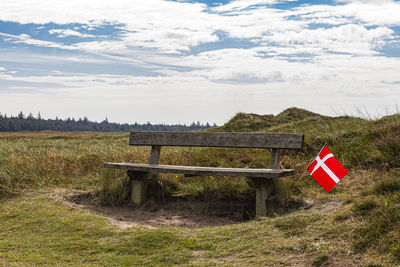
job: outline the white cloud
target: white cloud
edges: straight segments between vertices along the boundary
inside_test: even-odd
[[[344,18],[363,23],[369,25],[390,26],[400,25],[400,3],[395,1],[387,0],[381,1],[347,1],[350,3],[343,5],[338,5],[334,6],[328,5],[313,5],[297,8],[296,15],[300,15],[302,18],[309,19],[326,19],[337,18],[339,19]]]
[[[48,47],[66,49],[70,50],[74,48],[67,46],[54,42],[46,41],[35,39],[30,36],[26,34],[16,35],[8,34],[0,32],[0,36],[7,37],[9,37],[8,40],[13,43],[18,44],[26,44],[38,46]]]
[[[333,6],[323,5],[308,5],[289,10],[274,9],[269,5],[283,1],[273,0],[238,0],[211,9],[212,13],[204,4],[156,0],[142,1],[117,0],[110,4],[106,1],[84,1],[76,0],[66,1],[17,0],[0,2],[0,15],[3,20],[15,21],[22,23],[36,23],[40,24],[53,23],[59,24],[78,23],[83,24],[82,28],[93,28],[105,23],[117,25],[123,30],[118,38],[114,40],[98,40],[76,44],[74,48],[84,50],[100,52],[108,52],[112,50],[125,51],[139,47],[154,49],[160,52],[169,53],[180,53],[200,44],[219,41],[216,31],[222,31],[234,38],[248,38],[258,45],[261,39],[278,39],[287,33],[294,37],[302,38],[306,35],[310,36],[314,33],[307,30],[309,23],[327,23],[332,25],[355,24],[360,26],[371,25],[379,26],[392,25],[400,25],[400,3],[391,1],[352,1],[344,5]],[[75,30],[67,29],[53,29],[49,32],[64,37],[68,36],[93,37],[93,35],[82,33],[75,26]],[[327,35],[333,31],[319,29],[313,38],[317,38],[316,34]],[[53,44],[36,41],[30,44],[55,46]],[[357,48],[346,47],[347,51],[357,51],[366,47]],[[350,43],[339,44],[344,38],[340,38],[334,45],[346,46]],[[230,11],[229,16],[225,15],[224,11]],[[331,46],[331,41],[325,43]]]
[[[278,46],[285,45],[283,46],[304,47],[311,47],[315,48],[328,49],[328,51],[349,53],[357,55],[374,54],[378,53],[374,49],[381,46],[386,43],[385,39],[394,39],[394,31],[385,27],[380,27],[369,30],[362,26],[353,24],[350,24],[341,26],[327,29],[321,29],[321,28],[313,30],[306,29],[299,31],[287,31],[276,33],[271,36],[264,36],[262,39],[268,43],[273,43]]]
[[[160,49],[171,52],[171,46],[174,53],[178,50],[187,50],[191,46],[204,42],[217,40],[213,28],[217,16],[203,12],[206,5],[157,0],[141,1],[121,0],[113,1],[111,5],[108,1],[83,1],[79,0],[63,1],[23,0],[8,2],[0,1],[0,17],[6,21],[15,21],[21,23],[35,23],[39,24],[54,23],[59,24],[78,23],[90,25],[90,27],[106,23],[121,24],[127,32],[122,39],[126,46],[141,46]]]
[[[58,36],[58,37],[62,38],[70,36],[75,36],[85,38],[91,38],[96,37],[96,36],[89,34],[82,33],[74,30],[68,29],[52,29],[48,31],[50,32],[48,33],[53,34],[57,34]]]
[[[236,0],[227,4],[218,6],[212,9],[212,10],[217,12],[236,11],[241,10],[259,5],[265,4],[269,5],[274,4],[280,1],[276,0]]]

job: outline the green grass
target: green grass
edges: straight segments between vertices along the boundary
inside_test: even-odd
[[[90,214],[72,209],[59,203],[50,197],[40,197],[30,194],[22,198],[10,200],[0,206],[0,258],[9,263],[14,263],[32,265],[63,265],[67,264],[80,265],[105,265],[110,266],[133,265],[171,265],[188,263],[191,255],[194,250],[198,251],[210,249],[212,245],[205,243],[201,243],[196,239],[182,235],[179,231],[172,229],[157,229],[153,230],[135,229],[120,231],[108,223],[107,219],[99,215]]]
[[[281,217],[264,219],[231,225],[193,229],[177,227],[147,229],[135,227],[122,231],[112,224],[103,216],[72,209],[58,200],[46,191],[28,192],[23,196],[6,200],[0,206],[0,259],[10,265],[16,264],[29,265],[77,265],[81,266],[108,265],[114,266],[129,265],[171,266],[176,265],[212,266],[216,264],[237,265],[292,265],[309,253],[318,252],[340,257],[348,257],[349,244],[344,237],[330,238],[351,228],[345,223],[338,223],[333,230],[326,222],[332,219],[328,216],[319,214],[318,211],[301,211]],[[292,226],[301,231],[288,235]]]
[[[361,224],[356,230],[353,236],[353,247],[355,251],[366,251],[371,248],[383,253],[389,252],[393,258],[395,262],[400,263],[400,232],[398,226],[400,222],[400,194],[398,186],[400,180],[400,176],[395,174],[390,177],[385,177],[382,181],[378,181],[369,191],[365,192],[366,196],[353,204],[353,210],[358,220]]]
[[[100,204],[125,205],[129,203],[129,180],[123,171],[102,168],[103,162],[148,162],[150,147],[131,147],[127,145],[128,133],[60,133],[52,132],[30,133],[0,133],[0,265],[109,265],[113,266],[132,265],[168,266],[173,265],[204,266],[225,265],[229,266],[274,265],[291,266],[295,265],[318,266],[331,261],[346,266],[354,264],[353,259],[358,258],[356,264],[367,266],[387,266],[400,264],[400,156],[400,115],[388,116],[378,120],[369,120],[345,116],[332,118],[297,109],[290,109],[276,116],[240,113],[225,125],[212,131],[292,132],[305,134],[305,145],[301,151],[284,151],[281,162],[281,168],[295,168],[296,174],[279,180],[275,188],[276,198],[273,204],[288,209],[292,200],[308,200],[314,203],[310,209],[293,209],[288,213],[277,212],[274,216],[230,225],[193,229],[178,227],[151,229],[136,227],[120,230],[102,215],[76,210],[61,202],[50,193],[60,188],[67,190],[77,189],[91,192]],[[254,192],[243,177],[204,177],[185,178],[180,175],[162,174],[152,190],[156,201],[162,203],[177,199],[204,201],[206,206],[214,201],[237,201],[250,204],[254,199]],[[252,168],[267,167],[270,154],[264,150],[258,149],[191,148],[163,147],[160,162],[165,164]],[[305,171],[308,165],[325,143],[350,172],[328,195]]]

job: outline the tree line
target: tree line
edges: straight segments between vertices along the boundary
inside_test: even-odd
[[[57,131],[82,131],[105,132],[137,131],[184,131],[199,130],[217,126],[214,122],[212,127],[208,122],[205,124],[201,124],[198,120],[197,123],[193,122],[189,125],[183,124],[152,124],[148,122],[144,124],[139,124],[135,122],[134,124],[109,122],[107,118],[100,122],[94,121],[90,121],[87,117],[76,119],[69,117],[63,120],[57,117],[54,119],[43,119],[39,112],[37,116],[33,116],[30,112],[27,116],[21,111],[17,116],[9,116],[0,113],[0,132],[34,131],[42,131],[46,130]]]

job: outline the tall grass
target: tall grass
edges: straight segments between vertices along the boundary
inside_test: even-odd
[[[69,133],[17,133],[13,134],[3,133],[0,136],[0,191],[1,195],[8,195],[16,192],[16,190],[31,187],[53,185],[79,184],[96,180],[99,176],[103,162],[116,156],[123,157],[127,157],[132,154],[125,146],[126,142],[127,134],[87,134],[79,133],[75,134]]]
[[[129,199],[127,188],[129,184],[124,171],[111,171],[103,168],[103,162],[132,162],[147,163],[150,151],[150,147],[131,147],[127,145],[128,133],[62,133],[45,132],[41,133],[0,133],[0,195],[4,196],[16,193],[22,189],[45,186],[59,185],[71,187],[97,190],[104,203],[121,203]],[[288,188],[294,194],[305,192],[313,185],[301,178],[306,167],[323,145],[327,144],[344,166],[350,169],[378,169],[384,171],[400,168],[400,115],[387,116],[379,120],[368,120],[352,117],[326,117],[295,109],[284,112],[275,118],[273,125],[259,124],[252,130],[262,132],[289,132],[304,133],[306,143],[301,151],[284,151],[280,167],[296,169],[296,175],[282,180],[280,188]],[[176,147],[163,147],[160,160],[162,164],[248,168],[262,168],[267,166],[270,155],[268,151],[261,149],[188,148]],[[174,196],[202,199],[220,199],[233,198],[244,199],[252,193],[244,178],[209,177],[205,178],[185,178],[179,175],[163,174],[157,187],[163,198]],[[230,121],[236,127],[232,130],[228,124],[217,130],[224,131],[238,130],[244,131],[236,121]],[[239,115],[240,122],[245,119],[251,120],[252,116]]]

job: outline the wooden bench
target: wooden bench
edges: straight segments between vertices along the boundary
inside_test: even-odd
[[[246,133],[216,132],[212,133],[200,132],[131,132],[129,141],[129,145],[136,146],[151,146],[151,152],[148,164],[130,163],[105,163],[104,166],[110,168],[114,168],[127,170],[132,183],[131,190],[132,202],[136,205],[141,205],[146,199],[148,181],[156,178],[158,172],[182,174],[186,176],[240,176],[247,177],[250,185],[255,187],[256,191],[256,216],[266,216],[267,210],[267,199],[271,193],[273,183],[276,178],[282,177],[294,174],[294,169],[279,169],[280,153],[282,149],[301,149],[304,141],[304,136],[299,134]],[[162,146],[214,147],[247,148],[257,148],[272,149],[270,164],[268,169],[206,167],[190,166],[158,165],[159,158]]]

